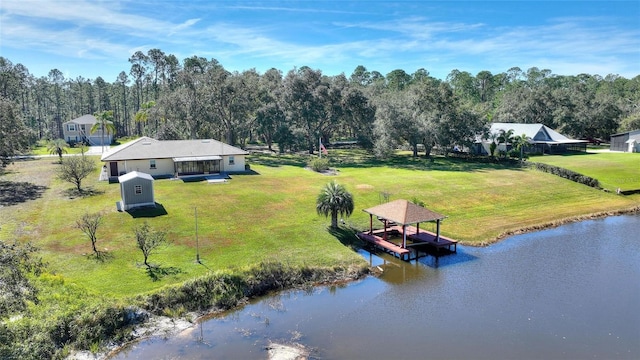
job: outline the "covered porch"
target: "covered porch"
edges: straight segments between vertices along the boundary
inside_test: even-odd
[[[405,200],[396,200],[391,202],[362,210],[370,214],[370,228],[368,232],[357,233],[359,238],[393,254],[403,260],[411,260],[411,251],[417,259],[420,248],[427,247],[433,248],[439,251],[443,248],[453,253],[457,251],[457,241],[440,235],[440,223],[447,217]],[[420,223],[435,222],[436,226],[436,232],[420,229]],[[373,229],[373,216],[384,223],[383,229]]]
[[[220,173],[221,169],[221,164],[222,156],[213,155],[211,156],[202,156],[180,157],[173,158],[175,172],[176,176],[193,175],[213,174]]]

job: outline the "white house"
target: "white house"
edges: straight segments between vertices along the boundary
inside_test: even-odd
[[[528,152],[545,153],[562,153],[568,151],[586,151],[587,140],[577,140],[571,139],[542,124],[503,123],[492,123],[488,134],[498,135],[503,131],[513,130],[513,136],[520,136],[524,134],[528,139]],[[491,140],[479,137],[476,141],[476,152],[483,154],[490,154],[490,148]],[[508,151],[511,144],[498,144],[496,151]]]
[[[192,140],[157,140],[146,136],[133,141],[113,148],[102,155],[101,159],[107,168],[108,178],[112,180],[119,176],[133,171],[144,172],[149,174],[155,178],[174,177],[190,175],[245,172],[245,158],[248,152],[236,147],[212,139]]]
[[[84,115],[80,117],[63,123],[63,132],[64,140],[70,144],[73,144],[79,142],[85,142],[92,146],[110,145],[113,140],[113,134],[109,133],[105,131],[104,136],[101,129],[97,129],[95,132],[91,133],[92,127],[97,123],[97,119],[92,115]]]

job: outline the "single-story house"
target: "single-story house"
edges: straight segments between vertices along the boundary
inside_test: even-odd
[[[120,185],[121,197],[122,201],[117,204],[117,208],[120,210],[126,211],[133,208],[140,207],[155,206],[153,183],[154,179],[151,175],[141,172],[133,171],[118,177],[118,181]]]
[[[198,175],[241,172],[245,171],[245,157],[250,153],[239,148],[211,139],[187,140],[158,140],[148,137],[142,137],[133,141],[112,148],[101,156],[101,160],[105,163],[109,180],[114,180],[119,176],[134,171],[143,171],[156,178],[177,177],[187,175]]]
[[[513,136],[520,136],[524,134],[528,139],[529,144],[526,148],[526,152],[531,153],[547,153],[551,154],[562,153],[569,151],[585,151],[588,141],[584,140],[575,140],[567,137],[542,124],[504,123],[492,123],[488,134],[498,135],[503,131],[513,130]],[[479,154],[490,154],[490,149],[491,139],[479,136],[476,140],[474,151]],[[511,148],[511,144],[498,144],[496,151],[509,151]]]
[[[640,152],[640,129],[632,131],[611,135],[610,148],[611,151],[636,152]]]
[[[97,123],[97,119],[92,115],[84,115],[80,117],[63,123],[63,132],[64,140],[70,144],[73,144],[79,142],[85,142],[92,146],[106,146],[111,144],[113,140],[113,135],[105,130],[104,137],[101,129],[97,129],[95,132],[91,133],[92,127]]]

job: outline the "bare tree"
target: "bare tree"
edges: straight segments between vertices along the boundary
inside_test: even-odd
[[[83,156],[71,156],[64,159],[61,166],[58,171],[58,175],[59,179],[72,183],[76,186],[78,192],[82,192],[81,183],[89,174],[95,170],[96,166],[95,162],[93,160],[82,155]]]
[[[97,250],[96,246],[97,238],[97,231],[102,219],[102,215],[98,213],[93,214],[85,213],[81,218],[76,221],[76,225],[78,229],[85,233],[91,242],[92,247],[93,251],[99,260],[102,254]]]
[[[144,265],[151,270],[151,266],[148,262],[149,256],[157,251],[157,250],[168,242],[166,238],[166,232],[159,230],[152,230],[146,221],[143,224],[135,227],[134,230],[138,248],[142,251],[144,258]]]

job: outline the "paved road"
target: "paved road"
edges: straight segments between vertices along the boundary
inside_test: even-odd
[[[111,148],[108,146],[103,146],[105,147],[99,146],[91,146],[85,154],[88,155],[101,155],[103,152],[103,148],[105,153],[107,151]]]

